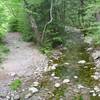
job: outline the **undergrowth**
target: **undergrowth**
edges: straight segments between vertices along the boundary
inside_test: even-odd
[[[15,80],[10,84],[10,88],[13,90],[17,90],[21,85],[22,84],[21,80],[17,79]]]

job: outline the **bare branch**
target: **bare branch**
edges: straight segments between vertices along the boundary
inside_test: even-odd
[[[53,11],[53,0],[51,0],[51,4],[50,11],[50,21],[46,23],[44,27],[42,36],[41,41],[42,44],[44,37],[47,26],[51,23],[52,23],[53,17],[52,13],[53,13],[52,9]]]

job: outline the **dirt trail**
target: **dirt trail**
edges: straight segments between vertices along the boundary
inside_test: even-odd
[[[6,44],[10,51],[8,55],[0,66],[0,67],[4,69],[0,69],[0,82],[4,81],[11,80],[11,78],[12,78],[14,74],[18,74],[16,75],[22,77],[27,77],[28,75],[28,77],[32,75],[34,75],[34,77],[42,73],[47,65],[48,62],[46,56],[45,56],[39,52],[39,51],[35,46],[34,47],[32,43],[24,42],[21,38],[20,34],[18,33],[8,33],[5,39]]]

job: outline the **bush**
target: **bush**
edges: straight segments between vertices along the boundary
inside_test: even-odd
[[[11,18],[9,24],[9,31],[13,32],[17,32],[18,30],[18,20],[15,18]]]
[[[63,42],[63,41],[61,37],[54,37],[52,41],[52,47],[54,48],[64,43]]]
[[[17,79],[15,80],[10,84],[10,88],[13,90],[17,90],[21,85],[22,84],[21,80]]]

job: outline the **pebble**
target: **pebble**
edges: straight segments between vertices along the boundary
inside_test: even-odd
[[[91,89],[90,93],[94,93],[96,91],[92,90]]]
[[[66,63],[63,64],[68,65],[70,64],[66,62]]]
[[[33,82],[33,86],[39,86],[39,82]]]
[[[10,96],[6,96],[7,100],[10,100]]]
[[[29,90],[30,91],[33,93],[39,92],[38,91],[38,89],[34,87],[30,87]]]
[[[100,97],[100,94],[97,95]]]
[[[58,65],[59,64],[53,64],[54,65],[50,67],[52,68],[50,69],[55,70]]]
[[[83,89],[84,87],[84,85],[83,87],[80,83],[78,86],[78,89]]]
[[[14,77],[16,76],[16,73],[14,72],[12,72],[8,74],[11,76]]]
[[[60,77],[55,77],[57,76],[53,77],[55,79],[60,79]]]
[[[79,62],[78,60],[78,64],[85,64],[87,62],[84,60],[80,60]]]
[[[97,86],[95,86],[94,89],[96,92],[100,92],[100,88]]]
[[[96,93],[91,94],[94,96],[96,96]]]
[[[20,96],[19,95],[15,95],[14,98],[14,100],[19,100],[20,98]]]
[[[93,75],[90,76],[96,80],[100,79],[99,78],[99,76]]]
[[[64,78],[63,83],[69,83],[71,81],[69,79],[65,79]]]
[[[55,75],[55,73],[52,73],[51,76],[54,77]]]
[[[29,94],[25,95],[25,99],[31,98],[30,97],[34,94],[30,93],[27,93]]]
[[[56,88],[60,87],[60,83],[55,83],[55,87],[58,87]]]
[[[79,78],[77,77],[79,76],[74,76],[75,79]]]

